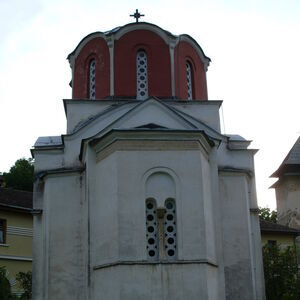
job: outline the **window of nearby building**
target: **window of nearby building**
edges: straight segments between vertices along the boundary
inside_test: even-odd
[[[90,61],[89,68],[89,98],[93,100],[95,99],[95,81],[96,77],[95,72],[96,63],[95,59],[93,59]]]
[[[268,240],[267,245],[269,246],[273,246],[277,245],[277,241],[275,240]]]
[[[140,49],[137,53],[136,62],[137,82],[137,99],[142,100],[146,99],[148,96],[148,87],[147,60],[147,56],[145,51]]]
[[[193,94],[192,77],[192,69],[191,65],[187,60],[186,64],[187,80],[187,88],[188,96],[188,100],[192,100],[193,98]]]
[[[6,242],[6,220],[2,219],[0,219],[0,244],[5,244]]]

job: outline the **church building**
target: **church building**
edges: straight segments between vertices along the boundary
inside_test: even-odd
[[[259,222],[255,186],[254,159],[255,150],[248,148],[251,142],[238,135],[221,134],[219,112],[222,101],[208,100],[206,74],[210,60],[196,41],[186,34],[176,36],[156,25],[144,22],[135,22],[104,32],[94,32],[83,38],[68,58],[72,72],[72,99],[63,100],[67,123],[66,133],[59,136],[39,137],[32,150],[35,159],[33,292],[34,299],[78,300],[151,299],[264,299],[264,283]]]

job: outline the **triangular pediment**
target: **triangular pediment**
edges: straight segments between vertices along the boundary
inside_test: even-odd
[[[177,130],[194,130],[198,128],[183,116],[176,112],[167,105],[156,99],[151,98],[142,102],[137,102],[133,105],[132,103],[124,104],[120,105],[108,110],[107,113],[102,114],[89,120],[75,132],[65,137],[72,140],[77,138],[84,139],[101,135],[113,129],[123,129],[144,128],[149,127],[149,129],[161,128]],[[148,127],[150,123],[152,126]]]
[[[188,130],[197,129],[194,125],[185,118],[175,112],[166,105],[160,101],[152,98],[142,102],[126,113],[112,124],[113,129],[129,129],[133,128],[144,127],[150,124],[155,124],[156,127],[171,129],[184,130]]]

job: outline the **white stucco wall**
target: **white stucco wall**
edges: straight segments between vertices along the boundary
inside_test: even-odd
[[[252,242],[250,216],[250,211],[248,193],[249,192],[247,174],[227,172],[221,172],[219,178],[219,183],[220,199],[222,207],[223,235],[223,244],[225,280],[226,284],[226,299],[239,299],[242,294],[244,299],[257,299],[255,293],[255,276],[253,267],[254,263],[251,252]]]
[[[92,299],[110,299],[115,300],[120,299],[124,300],[157,299],[179,299],[177,300],[188,299],[194,300],[201,299],[208,299],[213,300],[218,287],[211,282],[207,283],[208,278],[212,277],[216,278],[215,274],[206,270],[209,268],[202,265],[190,265],[170,264],[168,265],[158,264],[156,265],[143,265],[131,266],[123,265],[101,270],[96,270],[93,291],[93,295]]]
[[[36,230],[41,230],[40,235],[36,237],[35,244],[35,250],[38,250],[34,254],[39,259],[34,265],[38,273],[34,275],[35,284],[34,295],[34,299],[70,299],[71,294],[73,299],[85,299],[87,286],[87,226],[86,209],[84,193],[84,179],[79,174],[70,174],[61,176],[48,176],[45,178],[43,203],[43,212],[42,216],[37,216],[34,225]]]
[[[209,170],[207,159],[200,151],[117,151],[103,159],[94,163],[94,171],[88,175],[96,178],[90,182],[89,191],[91,232],[91,268],[95,269],[92,276],[92,280],[96,299],[102,295],[99,289],[99,284],[106,286],[111,284],[110,274],[113,267],[116,276],[125,269],[135,274],[132,279],[127,279],[127,290],[130,296],[136,295],[137,299],[142,296],[151,299],[149,293],[143,294],[135,294],[136,278],[146,278],[138,284],[143,293],[147,290],[161,290],[163,281],[162,272],[167,272],[175,266],[164,265],[157,267],[149,267],[149,272],[144,272],[145,268],[133,263],[147,261],[146,240],[145,200],[150,195],[156,198],[160,207],[164,202],[164,196],[165,190],[155,191],[152,195],[145,187],[145,180],[154,172],[165,172],[173,177],[176,184],[176,193],[174,197],[176,201],[177,213],[177,242],[178,248],[177,259],[186,261],[195,260],[203,261],[197,267],[200,273],[206,272],[207,266],[204,262],[208,259],[216,263],[214,236],[214,229],[207,220],[212,214],[211,207],[203,202],[211,202],[210,181],[209,171],[206,175],[202,170],[202,166],[205,162],[204,169]],[[110,293],[104,293],[108,299],[114,299],[114,293],[119,289],[118,299],[127,299],[122,288],[123,283],[114,282],[115,286]],[[179,267],[181,276],[189,278],[196,267],[191,265]],[[125,266],[105,267],[104,264],[131,261],[132,266]],[[168,275],[175,288],[179,275],[173,272]],[[184,290],[187,283],[182,284],[183,292],[187,297],[192,297],[193,293]],[[217,274],[221,270],[209,273],[217,277],[212,282],[218,282]],[[212,278],[201,275],[205,279],[207,286]],[[214,286],[215,294],[218,290]]]
[[[227,138],[213,131],[219,129],[218,103],[189,105],[175,101],[170,105],[194,118],[184,118],[156,101],[149,100],[130,113],[135,103],[122,107],[94,120],[73,134],[65,135],[62,149],[36,149],[35,154],[35,171],[37,175],[35,208],[44,211],[35,217],[34,260],[34,299],[226,299],[263,299],[263,280],[260,247],[258,218],[255,213],[256,203],[253,158],[254,150],[230,150],[226,144]],[[149,264],[146,249],[145,201],[147,197],[155,197],[158,207],[163,206],[167,196],[176,200],[177,258],[173,261],[159,261]],[[108,108],[107,104],[80,101],[76,104],[68,103],[68,131],[72,131],[78,123]],[[158,130],[131,131],[135,128],[150,123],[155,123],[171,130],[176,130],[176,134],[168,133],[168,129]],[[205,135],[207,123],[212,127]],[[214,139],[210,134],[216,134],[218,138]],[[154,174],[166,175],[150,177]],[[131,129],[129,133],[122,132]]]

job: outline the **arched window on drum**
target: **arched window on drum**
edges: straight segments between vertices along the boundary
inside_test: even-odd
[[[186,61],[186,71],[187,89],[187,98],[188,100],[192,100],[193,98],[193,73],[191,63],[188,61]]]
[[[140,49],[137,53],[136,62],[136,66],[137,86],[137,99],[140,100],[144,100],[148,98],[148,81],[147,62],[147,55],[145,51]]]
[[[96,63],[95,59],[91,59],[89,65],[89,99],[94,100],[95,98],[95,88],[96,72],[95,74],[96,68]]]

